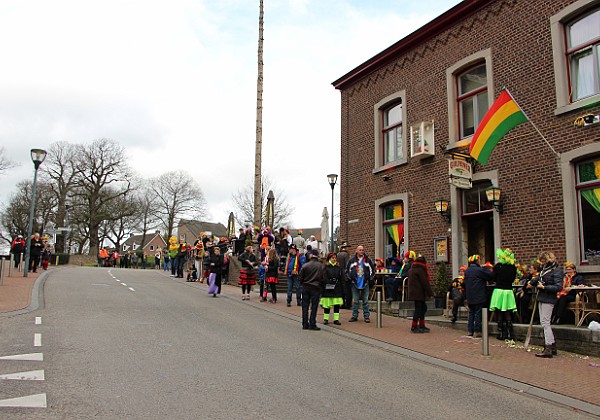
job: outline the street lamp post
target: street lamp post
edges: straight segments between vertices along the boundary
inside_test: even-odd
[[[334,247],[334,188],[337,182],[338,175],[336,174],[329,174],[328,176],[327,174],[328,181],[331,187],[332,194],[331,215],[331,245],[330,252],[335,252]]]
[[[34,164],[34,176],[32,188],[32,197],[30,207],[30,213],[29,218],[27,239],[26,246],[26,252],[24,266],[24,277],[28,277],[28,273],[30,257],[31,241],[32,232],[33,226],[33,219],[35,207],[36,187],[37,178],[37,174],[39,167],[46,157],[47,153],[45,150],[39,149],[31,149],[31,158]]]

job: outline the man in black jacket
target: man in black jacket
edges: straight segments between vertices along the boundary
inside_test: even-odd
[[[302,266],[299,275],[299,281],[302,286],[302,325],[304,330],[308,329],[313,330],[321,330],[316,324],[316,318],[321,292],[324,282],[323,271],[324,267],[319,258],[318,250],[312,250],[310,254],[310,260]],[[309,315],[309,306],[310,308],[310,318]]]
[[[468,258],[469,266],[465,272],[464,284],[465,298],[468,302],[469,309],[468,322],[468,335],[476,338],[481,337],[482,323],[482,310],[486,300],[486,288],[487,284],[493,282],[494,276],[492,272],[488,269],[480,266],[481,259],[479,255],[473,255]]]

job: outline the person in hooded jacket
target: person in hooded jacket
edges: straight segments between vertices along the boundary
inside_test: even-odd
[[[408,274],[408,300],[414,301],[415,308],[411,328],[411,333],[426,333],[431,331],[425,326],[425,316],[427,309],[426,300],[434,296],[431,286],[429,273],[425,258],[419,255],[412,264]]]
[[[465,270],[464,289],[464,298],[468,301],[469,311],[467,328],[469,336],[476,338],[481,337],[482,323],[482,309],[487,299],[486,292],[486,285],[494,281],[494,275],[488,268],[480,267],[481,257],[476,254],[468,257],[469,267]]]
[[[332,252],[328,254],[324,270],[324,284],[320,304],[324,309],[323,322],[326,326],[329,322],[331,308],[333,308],[333,323],[340,326],[339,315],[340,308],[343,303],[344,289],[344,274],[337,261],[337,255]]]
[[[543,328],[544,336],[544,348],[542,352],[535,355],[538,357],[547,358],[551,358],[557,354],[556,344],[551,325],[551,320],[554,306],[557,302],[557,293],[562,290],[563,271],[558,265],[555,255],[551,252],[543,251],[538,258],[542,264],[542,268],[539,274],[538,281],[533,280],[532,285],[537,288],[538,293],[537,298],[540,322]]]
[[[18,235],[13,241],[11,245],[11,252],[14,256],[14,266],[17,270],[19,267],[23,253],[25,252],[26,246],[25,240],[24,240],[22,235]]]

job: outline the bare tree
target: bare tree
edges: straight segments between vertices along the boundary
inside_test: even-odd
[[[56,253],[65,252],[64,248],[66,231],[62,230],[67,227],[67,210],[70,206],[69,199],[69,193],[73,190],[78,174],[76,151],[78,146],[65,142],[57,142],[50,145],[45,163],[41,167],[41,171],[42,179],[47,180],[53,191],[57,200],[57,204],[55,214],[55,223],[58,230],[55,247]]]
[[[255,225],[260,225],[263,205],[261,198],[262,193],[261,189],[262,179],[262,111],[263,107],[262,103],[263,99],[263,19],[264,15],[263,0],[260,0],[259,23],[258,56],[257,96],[256,113],[256,129],[255,152],[255,168],[254,179],[253,202],[253,215],[252,220]]]
[[[189,217],[193,219],[199,219],[205,217],[207,213],[206,204],[202,190],[195,180],[186,171],[172,171],[164,174],[156,178],[150,180],[150,187],[154,193],[157,201],[156,213],[155,214],[158,219],[165,228],[165,237],[168,239],[172,234],[175,224],[175,220],[184,217]]]
[[[5,171],[14,167],[18,165],[11,161],[6,157],[4,148],[0,148],[0,175],[4,174]]]
[[[16,185],[17,192],[11,196],[8,204],[3,210],[0,215],[1,222],[6,231],[13,238],[19,235],[27,236],[32,190],[32,181],[21,181]],[[56,202],[49,186],[44,183],[38,183],[37,188],[36,201],[32,232],[44,232],[47,224],[53,220],[53,213],[55,208]],[[10,243],[11,239],[2,235],[2,238]]]
[[[265,214],[268,190],[272,190],[275,196],[274,209],[274,214],[275,226],[270,227],[273,229],[289,226],[291,216],[294,210],[290,205],[285,196],[273,183],[268,177],[263,177],[260,190],[261,216],[259,222],[262,226],[266,224],[266,216]],[[253,221],[253,189],[250,184],[238,190],[236,194],[232,195],[233,206],[236,223],[240,226],[248,225],[248,221]]]
[[[80,211],[87,221],[87,231],[89,235],[89,253],[95,256],[98,252],[100,226],[106,220],[113,220],[115,216],[110,213],[110,203],[128,194],[131,190],[131,184],[132,172],[127,163],[123,147],[111,139],[99,139],[90,144],[77,147],[78,160],[75,166],[77,174],[72,195],[80,207]]]

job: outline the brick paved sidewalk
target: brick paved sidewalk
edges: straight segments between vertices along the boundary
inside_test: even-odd
[[[326,334],[329,328],[336,329],[355,334],[478,371],[485,372],[522,383],[524,390],[532,386],[598,406],[600,413],[600,395],[597,391],[600,387],[600,359],[572,353],[560,351],[558,356],[551,359],[536,358],[534,354],[540,349],[534,346],[529,353],[523,349],[523,343],[518,342],[513,347],[490,336],[489,345],[490,356],[482,356],[482,340],[468,337],[456,329],[430,324],[431,334],[414,334],[410,332],[410,320],[389,316],[382,316],[382,328],[376,328],[376,313],[371,313],[371,323],[367,324],[360,318],[358,322],[350,323],[351,311],[342,309],[340,319],[342,326],[329,325],[320,332],[306,332],[310,334]],[[41,273],[39,269],[37,273],[30,273],[26,279],[20,272],[4,278],[4,284],[0,286],[0,314],[25,308],[30,304],[33,285]],[[295,305],[295,297],[291,308],[285,305],[285,295],[280,296],[278,304],[261,303],[257,294],[253,292],[251,300],[244,303],[283,313],[298,318],[298,330],[301,330],[301,308]],[[241,301],[241,289],[235,286],[223,285],[222,295]],[[320,309],[317,322],[322,326],[323,313]],[[191,283],[194,287],[205,288],[205,284]]]
[[[8,275],[8,262],[5,262],[4,269],[6,270],[6,274],[0,282],[0,313],[12,312],[18,310],[26,308],[30,305],[32,296],[32,291],[34,283],[43,272],[41,268],[36,273],[28,272],[28,277],[23,277],[23,272],[20,272],[13,268],[10,277]]]

